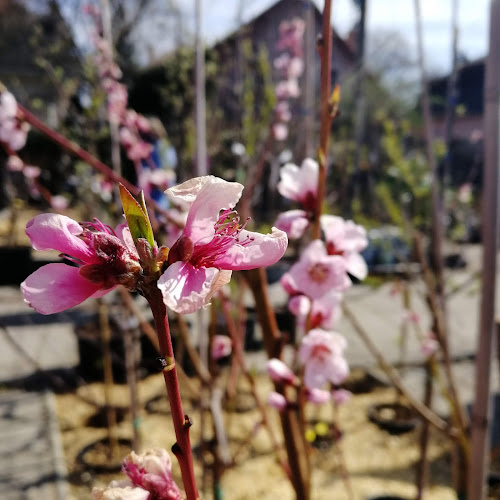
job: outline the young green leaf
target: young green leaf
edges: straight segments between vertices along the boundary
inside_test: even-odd
[[[154,236],[148,215],[143,194],[141,191],[140,204],[124,186],[120,184],[119,187],[121,200],[127,222],[136,247],[138,238],[145,238],[153,249],[155,245]]]

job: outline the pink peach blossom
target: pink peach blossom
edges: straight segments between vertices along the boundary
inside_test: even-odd
[[[286,99],[292,98],[296,98],[300,96],[300,90],[297,79],[290,79],[284,80],[279,82],[276,86],[275,92],[277,99],[281,100]]]
[[[329,391],[324,390],[317,388],[312,388],[307,390],[306,395],[306,399],[310,402],[314,404],[323,404],[331,400],[331,395]]]
[[[333,391],[332,392],[332,398],[335,404],[338,405],[342,404],[350,400],[352,396],[351,392],[345,389],[337,389]]]
[[[28,179],[32,180],[38,178],[41,174],[41,170],[38,166],[30,165],[24,165],[23,171],[23,175]]]
[[[150,496],[150,492],[139,487],[134,487],[124,482],[112,481],[106,488],[98,487],[94,487],[91,493],[93,500],[149,500]]]
[[[292,210],[281,213],[278,217],[274,225],[279,229],[287,233],[288,239],[298,239],[302,237],[310,223],[307,214],[304,210]]]
[[[275,109],[276,118],[281,122],[289,122],[291,118],[291,114],[289,105],[287,101],[281,101],[276,104]]]
[[[302,163],[300,168],[296,165],[291,163],[285,164],[280,171],[280,181],[277,187],[279,193],[286,198],[301,203],[304,210],[314,210],[316,207],[316,202],[318,186],[318,177],[319,167],[317,162],[307,157]]]
[[[341,217],[330,215],[322,215],[320,219],[321,226],[324,233],[327,245],[327,250],[329,255],[340,255],[345,260],[347,272],[361,280],[365,278],[368,271],[366,263],[360,253],[367,246],[368,242],[365,229],[361,226],[356,224],[350,220],[345,220]]]
[[[324,295],[333,291],[341,292],[347,289],[352,283],[347,276],[345,262],[343,258],[339,256],[331,256],[327,254],[324,243],[320,240],[313,240],[306,248],[301,255],[300,260],[291,267],[290,271],[283,276],[281,281],[289,289],[305,295],[312,299],[318,299]]]
[[[404,309],[402,313],[402,317],[401,320],[403,324],[407,324],[409,323],[414,324],[418,324],[420,321],[420,316],[415,312],[408,309]]]
[[[285,363],[280,360],[276,358],[272,358],[267,362],[266,366],[267,372],[271,379],[276,382],[289,384],[294,385],[296,377],[293,372]]]
[[[212,359],[217,360],[230,355],[232,351],[232,342],[230,338],[224,335],[215,335],[212,340],[211,355]]]
[[[12,155],[8,157],[7,164],[7,169],[10,171],[15,172],[19,172],[23,170],[24,166],[24,162],[16,155]]]
[[[212,296],[225,284],[229,282],[232,270],[245,270],[273,264],[283,256],[287,246],[287,237],[285,233],[273,227],[271,234],[264,235],[246,230],[234,208],[241,195],[243,188],[241,184],[227,181],[211,176],[193,178],[166,191],[171,200],[191,203],[185,227],[182,234],[170,249],[168,267],[158,281],[158,286],[162,293],[166,305],[178,313],[190,313],[208,304]]]
[[[304,383],[309,389],[316,388],[321,388],[326,382],[330,382],[336,385],[340,384],[347,376],[349,372],[348,364],[343,356],[343,352],[347,344],[345,338],[339,334],[334,332],[330,332],[320,329],[312,329],[302,340],[299,349],[299,357],[304,366]]]
[[[274,138],[278,141],[282,141],[286,139],[288,135],[288,128],[285,124],[281,123],[276,123],[272,126],[272,130]]]
[[[278,410],[279,411],[283,411],[287,406],[287,402],[286,398],[282,395],[274,391],[269,393],[267,401],[269,405],[270,406]]]
[[[310,299],[304,295],[296,295],[291,297],[288,305],[290,312],[296,316],[298,324],[304,327],[308,324],[310,329],[318,328],[322,328],[327,330],[331,330],[341,317],[341,312],[342,293],[334,291],[332,291],[315,300]]]
[[[102,296],[120,283],[133,290],[140,271],[137,253],[125,245],[111,229],[97,220],[93,223],[78,223],[66,216],[54,214],[40,214],[27,223],[26,232],[34,249],[39,250],[57,249],[64,257],[79,267],[74,267],[59,263],[48,264],[35,271],[20,285],[25,302],[42,314],[51,314],[65,310],[81,303],[88,298]]]
[[[288,50],[295,56],[302,56],[302,41],[305,30],[305,23],[301,18],[296,18],[290,21],[285,21],[280,24],[279,29],[279,33],[278,50]]]
[[[171,470],[171,461],[170,457],[166,451],[162,449],[152,449],[138,454],[133,451],[125,457],[122,463],[122,470],[128,477],[131,481],[133,486],[142,488],[150,493],[150,497],[159,500],[182,500],[182,493],[172,477]]]
[[[421,344],[421,349],[423,354],[427,357],[429,357],[436,353],[439,348],[439,343],[436,338],[434,332],[428,332]]]
[[[12,149],[16,151],[24,147],[29,129],[29,124],[25,122],[21,121],[17,118],[17,102],[14,96],[9,91],[0,92],[0,141],[5,143]]]
[[[51,197],[50,202],[51,207],[56,210],[65,210],[68,206],[68,199],[61,195],[55,195]]]

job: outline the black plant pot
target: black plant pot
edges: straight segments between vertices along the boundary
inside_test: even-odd
[[[410,432],[415,429],[419,421],[412,409],[400,403],[384,403],[371,406],[368,411],[368,417],[371,422],[375,424],[381,429],[393,435],[398,435]]]

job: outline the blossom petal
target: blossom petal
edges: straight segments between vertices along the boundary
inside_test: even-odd
[[[79,259],[88,264],[99,262],[94,250],[89,247],[83,240],[77,236],[83,233],[83,228],[75,221],[67,216],[48,213],[46,214],[41,214],[29,221],[26,227],[26,233],[30,239],[33,248],[37,250],[45,250],[54,249],[62,253],[70,255]]]
[[[331,256],[327,255],[324,243],[320,240],[313,240],[304,251],[299,261],[293,265],[289,272],[288,283],[299,291],[313,299],[317,299],[333,290],[342,291],[348,288],[352,284],[346,273],[346,264],[344,258],[336,255]]]
[[[222,179],[212,176],[204,176],[191,179],[183,183],[168,189],[165,191],[169,198],[174,204],[191,205],[186,223],[184,234],[192,239],[196,243],[207,238],[211,238],[214,234],[214,225],[218,219],[219,212],[221,208],[233,208],[236,204],[241,196],[244,187],[240,183],[228,182]]]
[[[187,314],[195,311],[208,304],[212,296],[225,284],[230,281],[231,271],[220,271],[215,268],[197,268],[188,262],[186,263],[179,261],[170,265],[158,281],[158,287],[162,293],[165,304],[174,311],[183,314]]]
[[[63,311],[81,303],[100,290],[100,285],[97,285],[87,280],[80,275],[78,268],[59,263],[45,265],[33,273],[21,284],[21,288],[25,301],[32,307],[40,313],[46,315]]]
[[[286,250],[288,243],[288,239],[286,233],[274,227],[271,233],[264,235],[259,233],[242,230],[238,239],[240,243],[235,244],[222,254],[215,259],[214,265],[222,269],[233,270],[248,270],[271,265],[277,262],[283,255]]]
[[[348,273],[360,280],[364,280],[368,273],[368,268],[366,263],[363,257],[358,253],[347,253],[344,257],[346,264],[346,269]]]
[[[214,226],[219,218],[220,209],[233,209],[240,198],[243,188],[241,184],[233,182],[228,182],[212,176],[205,176],[203,185],[197,192],[196,197],[190,208],[184,230],[184,235],[190,238],[195,244],[204,243],[208,243],[213,237],[215,233]]]
[[[278,217],[275,224],[277,228],[286,232],[290,239],[297,239],[302,237],[309,224],[306,212],[303,210],[291,210],[281,213]]]
[[[307,199],[308,193],[316,197],[318,185],[318,177],[319,167],[317,162],[310,158],[306,158],[302,163],[300,168],[292,163],[286,164],[280,169],[280,181],[277,188],[281,195],[291,200],[303,202]]]
[[[129,252],[138,257],[138,253],[134,243],[134,241],[129,228],[126,222],[121,224],[116,227],[115,232],[120,240],[123,242],[129,251]]]

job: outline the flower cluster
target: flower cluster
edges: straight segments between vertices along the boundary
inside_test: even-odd
[[[225,284],[229,282],[232,270],[246,270],[270,265],[278,261],[286,250],[288,239],[283,231],[273,228],[271,234],[264,235],[246,230],[246,222],[242,224],[238,213],[233,209],[242,195],[243,186],[235,182],[228,182],[212,176],[205,176],[192,179],[167,190],[167,194],[174,203],[184,203],[190,205],[184,229],[170,249],[167,268],[158,281],[158,286],[162,292],[166,305],[175,311],[181,313],[190,313],[207,304],[215,293]]]
[[[334,215],[321,215],[320,223],[324,238],[311,241],[302,252],[300,258],[281,279],[282,286],[290,296],[289,309],[296,317],[299,331],[304,332],[299,347],[298,357],[303,366],[303,382],[306,398],[313,403],[320,404],[331,399],[335,401],[345,400],[344,394],[336,395],[338,388],[350,371],[343,354],[347,344],[343,336],[333,331],[341,313],[342,293],[352,285],[351,276],[363,280],[367,274],[367,266],[360,253],[367,245],[366,231],[363,227]],[[276,226],[287,232],[290,238],[302,238],[317,207],[318,163],[307,157],[300,167],[289,163],[282,167],[278,191],[285,197],[300,204],[301,208],[285,212],[278,217]],[[292,373],[286,371],[278,360],[273,360],[268,366],[268,373],[275,382],[297,385]],[[269,403],[282,410],[288,404],[282,395],[272,393]],[[332,393],[323,389],[327,383],[335,386]]]
[[[120,141],[130,161],[137,162],[150,157],[153,147],[142,139],[141,134],[149,133],[151,129],[149,121],[143,116],[127,108],[128,100],[128,92],[126,86],[119,81],[123,76],[120,68],[114,60],[112,49],[106,39],[98,33],[94,33],[92,38],[97,52],[94,58],[101,84],[107,95],[107,111],[109,119],[120,126]],[[90,17],[95,27],[99,27],[101,23],[101,16],[98,8],[87,4],[82,11]]]
[[[112,481],[106,488],[94,487],[92,491],[93,500],[182,500],[182,493],[172,477],[171,470],[172,465],[170,457],[164,449],[152,449],[139,454],[132,452],[123,459],[122,470],[128,478],[120,481]]]
[[[81,303],[89,297],[99,297],[107,293],[120,283],[131,290],[135,289],[140,272],[139,258],[128,229],[125,225],[120,226],[114,231],[97,220],[80,224],[66,216],[54,214],[40,214],[27,223],[26,232],[35,250],[57,250],[68,261],[74,265],[55,263],[45,265],[34,272],[20,285],[25,301],[32,307],[42,314],[51,314],[63,311]]]
[[[64,196],[58,195],[53,195],[39,184],[38,179],[41,173],[41,169],[37,166],[33,165],[28,165],[18,156],[17,151],[21,150],[26,144],[27,134],[30,128],[28,123],[23,120],[20,116],[16,99],[9,91],[0,92],[0,140],[8,156],[6,164],[7,168],[10,172],[18,172],[23,175],[30,193],[33,198],[37,198],[44,197],[51,207],[60,210],[66,209],[68,205],[68,201]]]
[[[0,94],[0,142],[4,143],[8,148],[14,151],[18,151],[24,147],[29,129],[29,124],[23,120],[19,116],[17,104],[15,97],[8,91],[2,91]]]
[[[289,104],[289,99],[299,97],[300,93],[298,81],[304,70],[302,44],[305,27],[304,21],[298,18],[288,22],[281,22],[279,29],[279,33],[278,50],[282,50],[282,54],[274,60],[274,66],[279,73],[281,78],[276,87],[276,91],[277,103],[274,110],[275,116],[275,121],[273,125],[273,131],[274,137],[278,140],[284,140],[288,135],[288,128],[286,124],[291,118],[291,114]]]
[[[48,264],[37,270],[22,283],[21,288],[26,302],[44,315],[56,313],[79,304],[88,298],[102,296],[120,284],[131,290],[143,291],[146,286],[158,286],[168,307],[179,313],[190,313],[208,304],[215,293],[229,281],[233,270],[245,270],[273,264],[281,258],[287,247],[287,235],[274,227],[271,234],[264,235],[246,230],[234,208],[242,193],[243,185],[210,176],[192,179],[166,191],[172,199],[179,199],[190,205],[185,227],[170,249],[149,244],[143,237],[135,238],[125,223],[114,230],[97,220],[91,223],[78,223],[66,216],[51,214],[38,215],[27,224],[26,232],[34,248],[38,250],[56,249],[72,266],[61,263]]]
[[[107,110],[109,118],[120,126],[120,141],[129,159],[134,163],[150,157],[153,147],[142,139],[141,134],[150,133],[150,125],[148,120],[143,116],[127,108],[128,100],[128,92],[126,86],[118,81],[122,76],[122,72],[118,66],[114,61],[111,48],[105,39],[96,35],[94,38],[97,54],[95,60],[101,84],[107,95]]]
[[[128,92],[126,86],[119,81],[122,76],[122,72],[114,60],[111,48],[108,43],[103,37],[96,34],[94,38],[94,43],[97,50],[95,61],[102,87],[107,95],[107,110],[109,119],[119,125],[119,140],[128,158],[134,163],[137,177],[137,185],[151,196],[158,201],[163,198],[162,192],[175,182],[175,174],[171,171],[163,170],[156,162],[154,142],[158,137],[158,130],[155,126],[154,119],[150,120],[133,110],[127,108],[128,102]],[[99,26],[99,12],[95,9],[86,12],[93,17],[95,26]],[[153,193],[157,194],[156,198]]]

